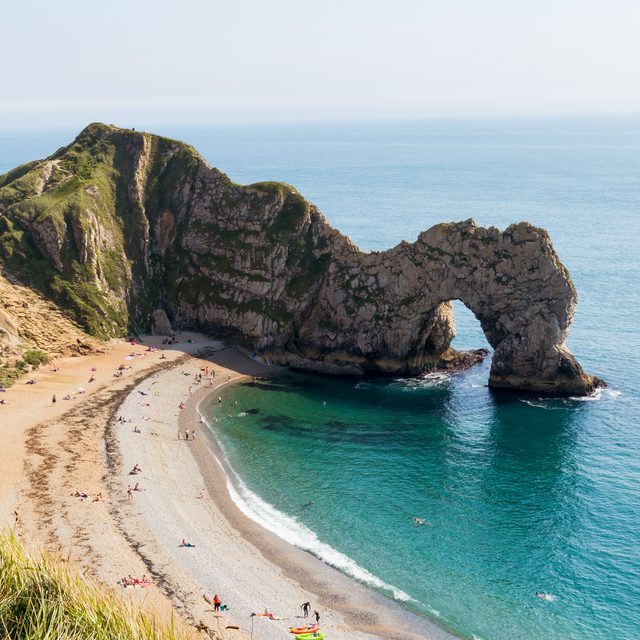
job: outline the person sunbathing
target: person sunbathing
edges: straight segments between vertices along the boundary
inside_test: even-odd
[[[72,494],[72,496],[77,497],[83,498],[88,498],[89,496],[89,494],[85,492],[78,491],[74,491],[76,492]]]
[[[196,545],[188,542],[183,538],[179,546],[180,547],[190,548],[194,548],[195,546]]]
[[[102,500],[102,495],[103,494],[99,493],[94,497],[93,502],[103,501]]]

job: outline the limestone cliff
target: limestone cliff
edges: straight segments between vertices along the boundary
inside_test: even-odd
[[[503,230],[478,228],[472,221],[434,226],[411,244],[405,242],[385,252],[362,253],[349,239],[331,227],[322,214],[290,185],[268,182],[241,187],[205,162],[190,146],[164,138],[96,123],[86,128],[74,142],[45,160],[30,163],[0,177],[0,259],[7,269],[55,301],[93,334],[105,337],[148,328],[151,322],[166,329],[166,315],[175,328],[194,328],[228,336],[274,362],[330,373],[390,373],[407,376],[430,369],[447,351],[456,331],[450,301],[459,298],[475,313],[494,351],[490,382],[493,387],[522,389],[555,394],[589,394],[601,382],[584,372],[564,344],[576,304],[576,292],[545,231],[523,222]]]

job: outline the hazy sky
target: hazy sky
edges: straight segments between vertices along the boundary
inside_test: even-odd
[[[320,1],[292,0],[22,0],[4,3],[0,25],[0,128],[25,125],[81,125],[94,120],[131,124],[248,121],[285,121],[501,115],[640,112],[640,0],[324,0]]]

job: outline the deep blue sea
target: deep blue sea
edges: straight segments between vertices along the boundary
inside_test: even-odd
[[[605,379],[610,386],[592,398],[558,400],[493,394],[486,386],[489,362],[464,374],[413,379],[342,380],[297,374],[226,390],[222,407],[214,407],[216,434],[235,473],[236,499],[245,511],[277,533],[463,637],[490,640],[640,639],[640,118],[543,119],[195,127],[157,126],[153,131],[191,142],[209,161],[240,183],[277,179],[293,184],[363,249],[385,249],[439,222],[473,218],[480,224],[503,227],[524,219],[547,229],[579,292],[579,305],[567,345],[587,370]],[[48,155],[77,131],[0,132],[0,173],[27,160]],[[476,318],[458,303],[458,336],[453,344],[459,348],[487,346]],[[414,515],[425,519],[425,525],[413,524]]]

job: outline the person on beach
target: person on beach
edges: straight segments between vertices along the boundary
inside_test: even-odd
[[[132,501],[133,494],[133,490],[131,486],[129,485],[127,489],[127,494],[129,502],[130,501]]]
[[[191,434],[192,440],[195,440],[195,431],[196,430],[192,429]]]
[[[52,405],[55,405],[57,401],[57,399],[56,394],[53,394],[52,399]]]
[[[214,611],[217,612],[221,609],[220,608],[221,601],[217,594],[215,594],[213,599]]]
[[[317,610],[315,610],[314,613],[315,621],[316,619],[316,624],[320,625],[320,612]]]
[[[185,440],[189,440],[189,430],[187,429],[186,428],[184,432],[185,434]]]
[[[301,606],[303,613],[303,617],[306,618],[308,617],[310,609],[310,602],[306,601],[308,602],[303,603]]]

